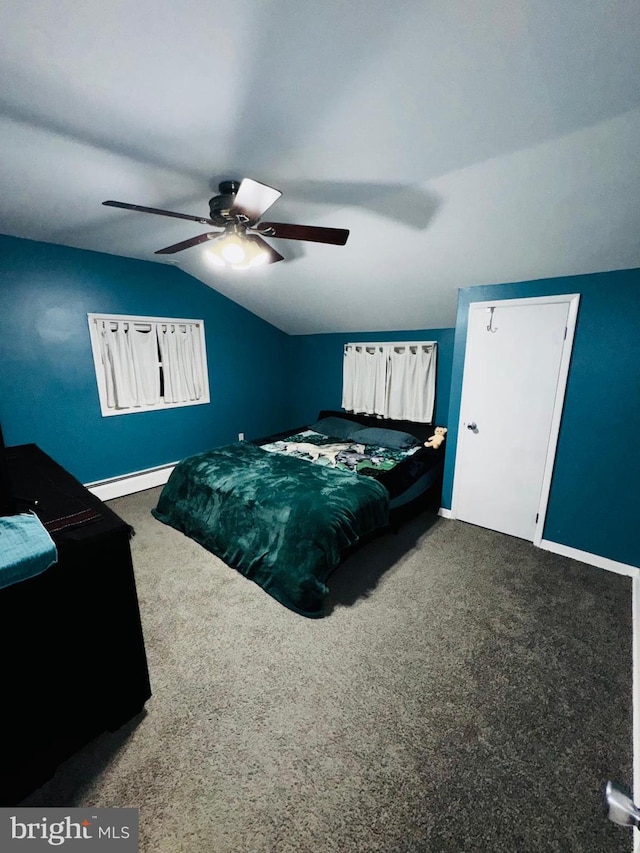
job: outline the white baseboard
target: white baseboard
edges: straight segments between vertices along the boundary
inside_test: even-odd
[[[538,547],[578,561],[620,574],[632,577],[640,576],[640,568],[615,561],[605,557],[587,552],[567,546],[548,540],[542,539]]]
[[[92,483],[85,484],[87,489],[102,500],[109,500],[165,484],[177,463],[171,464],[129,474]]]
[[[640,567],[624,564],[602,556],[581,550],[542,538],[539,544],[533,543],[537,547],[591,565],[613,572],[631,577],[640,577]],[[441,507],[438,511],[439,516],[449,519],[457,519],[451,509]]]

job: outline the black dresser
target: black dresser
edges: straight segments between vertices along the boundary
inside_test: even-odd
[[[71,475],[34,444],[8,448],[5,453],[14,490],[25,508],[32,507],[52,536],[58,550],[58,562],[37,577],[0,589],[0,657],[2,693],[0,700],[0,806],[15,805],[54,773],[57,765],[105,730],[115,730],[142,710],[151,692],[129,543],[133,530]]]

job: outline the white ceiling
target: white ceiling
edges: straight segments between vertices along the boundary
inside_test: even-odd
[[[249,272],[221,273],[207,266],[201,246],[175,256],[181,268],[288,333],[446,328],[454,325],[457,287],[640,266],[640,4],[635,0],[333,0],[312,3],[301,0],[190,0],[2,0],[0,11],[0,233],[161,262],[153,250],[203,232],[199,224],[101,207],[107,198],[206,216],[220,179],[250,177],[283,190],[267,219],[351,229],[346,247],[272,240],[287,261]]]

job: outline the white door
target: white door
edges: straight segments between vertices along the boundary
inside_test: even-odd
[[[542,524],[550,482],[578,301],[577,294],[558,297],[477,303],[470,305],[454,483],[453,514],[458,519],[532,541]]]

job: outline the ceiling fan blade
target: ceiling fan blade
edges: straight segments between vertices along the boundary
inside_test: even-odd
[[[153,214],[193,221],[203,224],[216,225],[210,218],[201,217],[154,208],[137,205],[111,200],[108,200],[101,203],[104,205],[133,211]]]
[[[188,239],[156,251],[154,254],[172,254],[216,238],[224,232],[208,232],[198,236]]]
[[[246,222],[251,223],[257,222],[267,209],[282,195],[280,191],[249,178],[244,178],[241,183],[230,211],[231,216],[241,216],[246,218]]]
[[[349,235],[349,230],[343,229],[299,225],[269,222],[260,222],[256,229],[262,236],[325,243],[339,245],[345,245]]]

